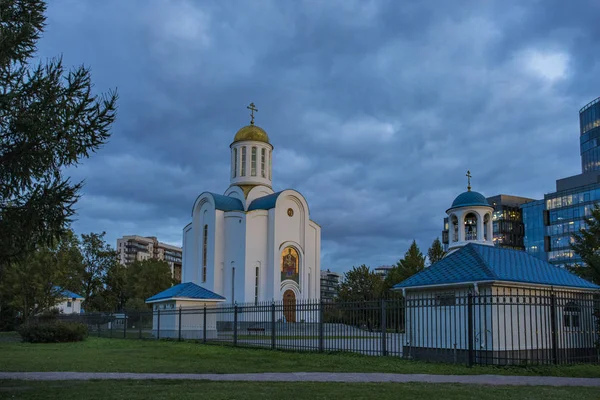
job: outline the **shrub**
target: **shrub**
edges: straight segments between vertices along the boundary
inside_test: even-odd
[[[19,327],[18,332],[22,338],[23,341],[33,343],[49,343],[68,342],[83,341],[88,335],[88,328],[85,324],[70,322],[53,321],[51,322],[47,322],[26,324]]]

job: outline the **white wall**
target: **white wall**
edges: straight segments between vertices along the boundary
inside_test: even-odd
[[[58,309],[60,313],[65,314],[77,314],[81,313],[81,305],[83,299],[77,298],[74,299],[70,298],[66,298],[59,301],[54,308]]]
[[[179,301],[172,300],[153,304],[153,335],[156,337],[160,328],[160,338],[179,338],[179,328],[180,308],[181,310],[181,337],[184,339],[202,339],[204,330],[204,315],[203,310],[205,306],[207,309],[216,307],[217,303],[213,302],[193,301]],[[206,324],[207,338],[215,338],[217,330],[216,322],[217,318],[217,314],[208,312],[206,316]]]

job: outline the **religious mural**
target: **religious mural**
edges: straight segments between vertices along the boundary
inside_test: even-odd
[[[295,248],[291,247],[287,247],[282,251],[281,256],[281,281],[288,280],[292,280],[299,284],[299,258],[298,253]]]

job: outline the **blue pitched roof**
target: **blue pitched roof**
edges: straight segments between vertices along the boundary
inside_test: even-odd
[[[490,205],[486,198],[480,193],[473,191],[468,191],[462,193],[455,198],[450,209],[467,206],[486,206],[490,207]]]
[[[84,299],[84,297],[71,291],[64,289],[58,286],[55,286],[55,288],[59,293],[62,296],[66,298],[73,298]]]
[[[523,251],[493,247],[479,244],[470,243],[418,273],[395,285],[394,289],[408,288],[412,287],[484,281],[503,281],[590,289],[600,289],[600,287],[566,270],[539,259]]]
[[[213,292],[191,282],[178,284],[146,299],[146,302],[151,302],[161,300],[165,300],[173,298],[186,298],[202,300],[225,300],[225,298]]]
[[[262,197],[258,198],[251,202],[248,208],[248,211],[257,210],[259,209],[264,210],[275,208],[276,203],[278,196],[282,193],[281,191]]]
[[[208,192],[213,197],[215,204],[215,208],[219,210],[226,211],[245,211],[242,203],[239,199],[227,196],[217,194]]]

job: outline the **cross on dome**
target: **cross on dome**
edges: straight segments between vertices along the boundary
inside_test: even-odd
[[[254,125],[254,112],[258,112],[258,110],[255,106],[253,102],[252,101],[248,107],[247,105],[247,109],[251,110],[251,120],[250,124],[253,125]]]
[[[468,179],[468,185],[467,187],[468,191],[471,191],[471,180],[472,174],[471,176],[470,170],[468,170],[466,175]]]

